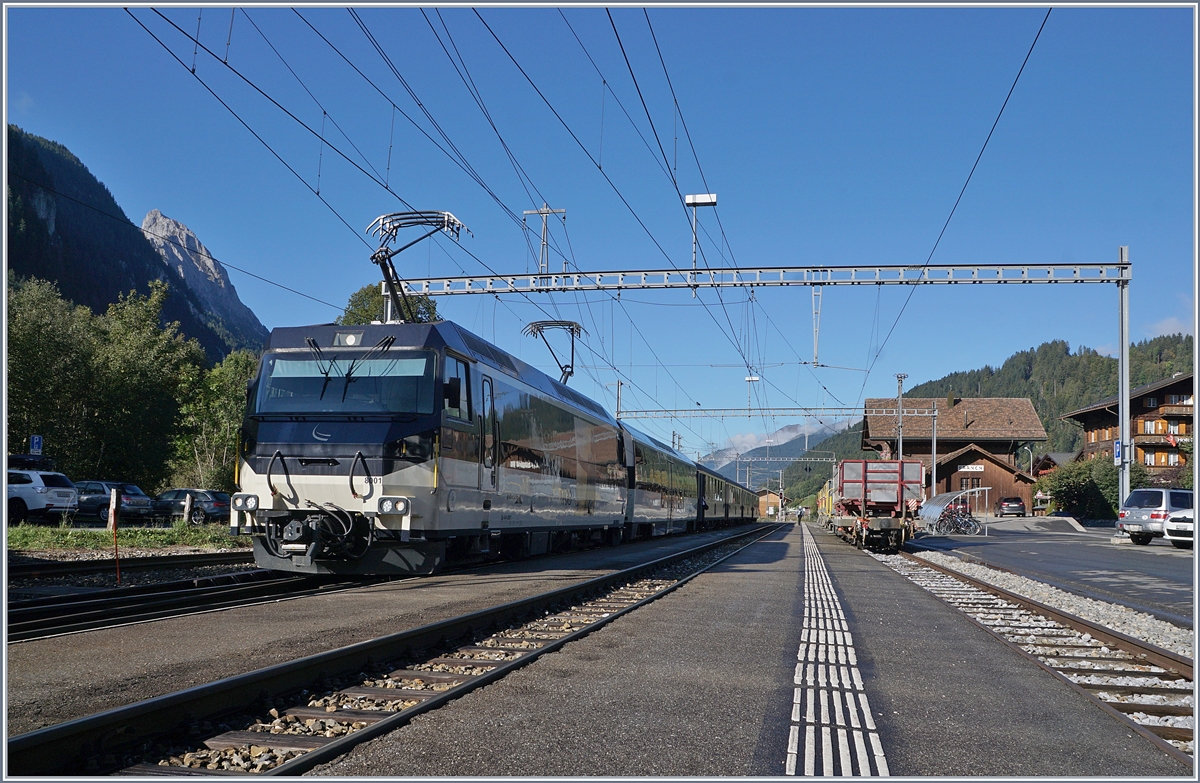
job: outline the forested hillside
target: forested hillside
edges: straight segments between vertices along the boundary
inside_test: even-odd
[[[168,280],[167,269],[157,250],[146,239],[139,227],[130,222],[107,188],[64,146],[8,125],[8,230],[7,265],[21,278],[34,278],[54,282],[64,298],[101,314],[131,291],[148,296],[150,281]],[[179,321],[181,334],[199,341],[209,361],[218,361],[232,350],[243,347],[260,348],[238,339],[179,281],[174,280],[161,308],[164,322]]]
[[[946,397],[951,391],[959,397],[1027,397],[1031,399],[1049,437],[1048,442],[1034,446],[1036,453],[1076,451],[1081,445],[1081,430],[1077,425],[1058,420],[1060,416],[1117,393],[1117,359],[1104,356],[1087,347],[1080,347],[1073,354],[1065,341],[1056,340],[1013,355],[998,368],[990,367],[955,373],[911,388],[904,393],[912,397]],[[1131,388],[1170,377],[1176,372],[1192,372],[1193,337],[1177,334],[1157,337],[1132,344],[1130,354]]]
[[[1117,393],[1117,360],[1082,346],[1072,353],[1066,341],[1055,340],[1013,355],[998,368],[987,366],[974,370],[953,373],[942,378],[917,385],[905,391],[905,397],[945,398],[952,391],[957,397],[1027,397],[1031,399],[1049,437],[1047,442],[1032,446],[1035,453],[1076,451],[1081,447],[1082,431],[1078,426],[1059,420],[1060,416]],[[1131,388],[1171,377],[1176,372],[1192,372],[1194,341],[1191,335],[1174,334],[1149,339],[1132,344],[1130,354]],[[787,497],[801,499],[815,493],[831,474],[812,465],[808,473],[799,464],[785,470],[784,481]],[[860,451],[861,420],[856,426],[823,441],[821,449],[835,451],[837,459],[873,458],[877,453]]]

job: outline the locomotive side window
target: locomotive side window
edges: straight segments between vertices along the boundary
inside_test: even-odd
[[[469,368],[466,362],[448,354],[445,361],[444,394],[444,408],[450,416],[467,421],[471,420],[470,390]]]

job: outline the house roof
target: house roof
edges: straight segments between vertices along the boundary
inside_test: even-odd
[[[963,447],[943,455],[938,455],[937,462],[940,471],[941,466],[951,463],[956,462],[958,458],[969,452],[973,452],[1019,477],[1025,478],[1031,482],[1035,480],[1027,473],[1019,469],[974,443],[970,443]],[[906,456],[905,460],[917,460],[921,462],[925,471],[929,473],[930,463],[930,455],[921,455],[919,456]]]
[[[964,398],[956,400],[953,408],[947,407],[947,398],[903,398],[904,409],[935,409],[937,413],[937,435],[939,440],[980,441],[1043,441],[1049,439],[1030,398]],[[861,441],[895,441],[897,416],[893,415],[866,415]],[[932,439],[932,416],[904,416],[904,439],[927,440]],[[865,401],[865,409],[877,408],[896,409],[896,398],[870,398]]]
[[[1075,461],[1080,452],[1054,452],[1042,455],[1038,460],[1039,463],[1044,460],[1048,460],[1059,466]]]
[[[1133,399],[1177,383],[1186,382],[1190,390],[1192,386],[1193,373],[1181,373],[1172,377],[1134,388],[1130,390],[1130,397]],[[1118,395],[1112,395],[1083,408],[1061,415],[1058,419],[1072,419],[1086,413],[1112,407],[1118,405]]]

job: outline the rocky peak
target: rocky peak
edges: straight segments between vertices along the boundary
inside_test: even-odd
[[[249,308],[241,302],[225,270],[188,227],[154,209],[144,217],[142,230],[146,238],[155,248],[170,271],[169,279],[179,282],[192,291],[205,309],[208,316],[218,318],[244,347],[260,347],[266,342],[268,331]]]

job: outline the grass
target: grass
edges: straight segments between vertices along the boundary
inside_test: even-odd
[[[117,547],[151,549],[180,545],[210,549],[251,547],[250,536],[231,537],[225,524],[210,524],[194,526],[182,524],[167,528],[117,528]],[[112,532],[102,528],[79,528],[22,524],[7,529],[7,549],[12,550],[111,550],[113,546]]]

